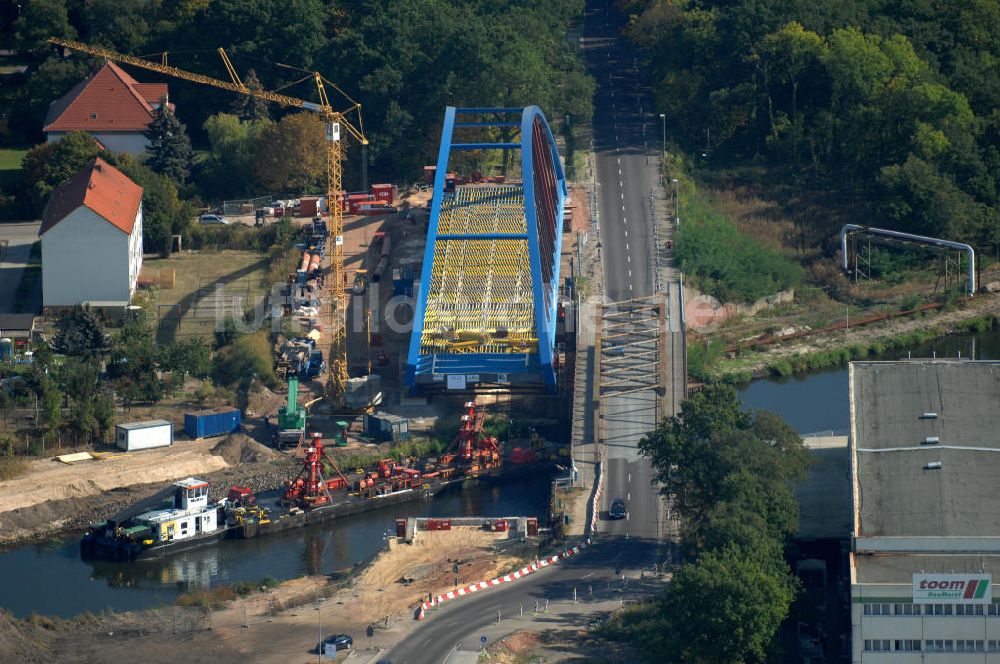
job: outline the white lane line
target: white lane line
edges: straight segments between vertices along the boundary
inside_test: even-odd
[[[631,492],[627,493],[627,500],[630,501],[631,499],[630,493]]]
[[[631,261],[630,255],[629,257],[627,254],[627,262],[630,263]]]
[[[621,199],[624,200],[624,194],[622,191],[620,194]]]
[[[632,474],[628,473],[628,478],[627,480],[629,484],[631,481],[631,475]]]
[[[628,273],[628,275],[631,279],[632,273],[632,272],[629,268]]]
[[[619,167],[618,172],[618,173],[621,178],[622,174],[622,169],[620,168]]]
[[[624,234],[626,238],[628,237],[628,233],[627,229],[625,229]]]
[[[623,224],[627,225],[627,218],[623,216]],[[623,210],[624,212],[624,207]]]
[[[626,242],[626,250],[628,251],[630,249],[629,244],[630,243]]]

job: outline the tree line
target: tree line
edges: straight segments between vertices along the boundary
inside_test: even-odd
[[[44,41],[51,36],[82,40],[131,54],[169,52],[170,63],[183,69],[225,76],[214,47],[225,46],[246,85],[276,90],[306,77],[306,81],[285,91],[310,100],[316,92],[306,70],[318,70],[363,104],[364,128],[371,143],[367,156],[373,177],[398,182],[416,180],[422,165],[435,156],[444,106],[521,106],[538,103],[552,117],[590,118],[593,85],[565,37],[569,24],[582,15],[583,0],[492,2],[485,0],[405,0],[401,2],[320,0],[231,0],[160,2],[141,0],[33,0],[22,7],[19,15],[0,11],[0,36],[9,37],[30,66],[23,84],[4,90],[0,99],[7,109],[0,137],[5,142],[37,142],[48,105],[91,73],[99,63],[79,53],[65,58]],[[198,146],[209,148],[210,154],[191,171],[198,190],[204,199],[215,199],[220,193],[245,195],[263,189],[296,188],[311,185],[322,162],[323,130],[315,120],[301,120],[286,133],[300,140],[294,152],[277,136],[267,136],[288,111],[205,86],[142,72],[142,81],[162,80],[170,85],[170,98]],[[331,87],[332,104],[346,108],[351,103]],[[345,173],[349,187],[358,183],[358,169],[352,166]],[[353,145],[348,156],[356,166],[361,152]],[[283,180],[268,177],[278,169],[292,174]]]
[[[648,52],[659,109],[666,113],[668,133],[688,153],[706,153],[713,164],[763,162],[784,182],[831,187],[865,203],[872,214],[867,221],[907,231],[964,240],[985,248],[1000,245],[1000,114],[995,107],[1000,94],[1000,72],[994,64],[1000,56],[1000,5],[990,0],[946,0],[930,3],[920,0],[851,0],[828,3],[799,0],[687,1],[633,0],[625,4],[632,15],[628,34]]]
[[[639,441],[640,452],[650,459],[663,494],[671,499],[672,511],[680,520],[685,563],[677,569],[663,599],[623,615],[605,629],[605,634],[631,642],[649,655],[649,660],[709,664],[729,664],[774,661],[775,637],[800,589],[784,558],[785,545],[798,526],[798,506],[791,489],[803,477],[811,461],[799,435],[782,418],[762,410],[751,414],[742,410],[734,388],[725,384],[711,384],[682,402],[679,415],[665,419],[656,430]]]

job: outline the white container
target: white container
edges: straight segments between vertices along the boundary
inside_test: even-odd
[[[173,423],[163,420],[153,420],[116,425],[116,446],[122,450],[129,451],[171,446],[173,442]]]

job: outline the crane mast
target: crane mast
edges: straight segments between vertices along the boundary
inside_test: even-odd
[[[327,94],[322,75],[317,72],[312,73],[319,97],[319,103],[311,102],[279,93],[248,88],[242,82],[224,50],[217,49],[231,79],[227,81],[180,69],[166,64],[165,54],[162,63],[152,62],[132,55],[122,54],[106,48],[58,38],[49,38],[49,43],[91,55],[153,71],[165,75],[271,101],[287,107],[305,109],[319,114],[324,121],[326,136],[326,183],[327,203],[334,245],[332,254],[333,300],[333,336],[330,353],[333,360],[328,385],[331,398],[339,405],[345,399],[348,365],[346,342],[346,322],[345,279],[343,249],[343,213],[337,197],[342,188],[342,172],[343,150],[341,131],[345,133],[362,145],[368,145],[361,121],[360,104],[355,102],[345,111],[334,111]],[[357,113],[357,126],[351,123],[345,115],[352,112]]]

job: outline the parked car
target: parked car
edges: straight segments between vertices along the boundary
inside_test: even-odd
[[[620,498],[613,499],[608,512],[609,519],[623,519],[628,517],[628,508],[626,502]]]
[[[323,641],[317,648],[323,650],[323,654],[328,656],[336,654],[340,650],[346,650],[351,648],[353,644],[352,636],[341,634],[327,637]]]
[[[227,225],[231,222],[221,215],[213,214],[202,214],[199,219],[201,224],[210,225]]]

